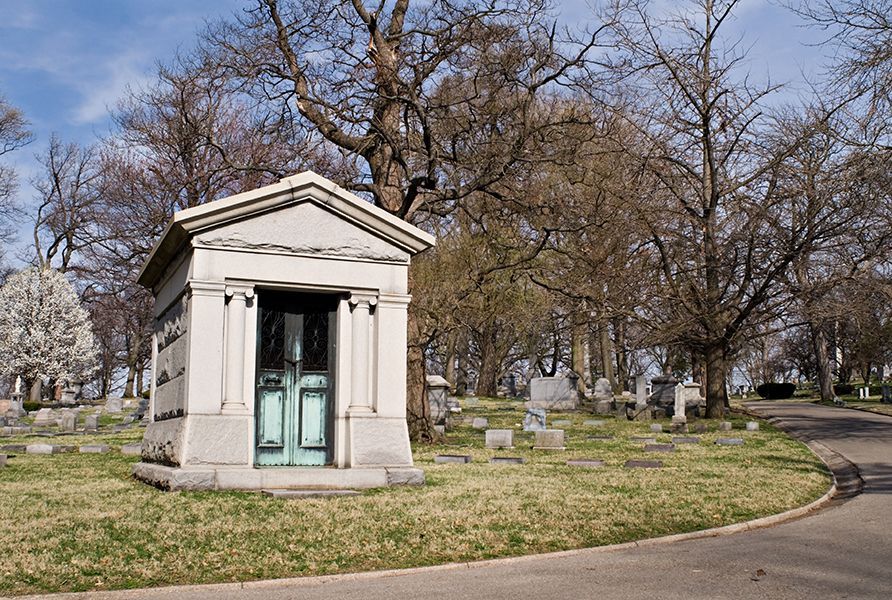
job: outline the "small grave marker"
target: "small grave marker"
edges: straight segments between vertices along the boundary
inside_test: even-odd
[[[565,448],[564,444],[565,440],[564,431],[562,430],[555,429],[551,430],[537,431],[535,434],[535,440],[534,449],[549,450],[564,450]]]
[[[662,425],[658,423],[655,423],[650,425],[650,431],[653,433],[661,433],[663,430]]]
[[[696,444],[700,442],[700,438],[696,437],[673,437],[671,441],[675,444]]]
[[[524,431],[538,431],[546,429],[546,410],[543,408],[528,408],[524,417],[523,428]]]
[[[501,448],[513,448],[513,430],[509,429],[490,429],[485,431],[485,444],[486,448],[492,448],[496,449]]]
[[[6,467],[7,463],[7,455],[5,454],[0,454],[0,468]]]
[[[359,496],[360,492],[353,490],[313,489],[309,490],[275,489],[266,489],[261,491],[262,495],[278,499],[287,499],[323,498],[349,496]]]
[[[483,417],[475,417],[472,421],[472,428],[480,430],[486,429],[488,426],[488,419]]]
[[[759,423],[755,421],[751,421],[746,423],[746,430],[749,431],[758,431],[759,429]]]
[[[631,436],[629,439],[634,442],[642,442],[646,444],[652,444],[656,443],[656,438],[652,436],[649,437],[645,436]]]
[[[735,446],[739,446],[744,444],[744,440],[739,438],[720,438],[716,440],[715,444],[718,445]]]
[[[722,431],[731,431],[733,428],[733,424],[730,422],[724,421],[719,423],[719,430]]]
[[[551,425],[558,426],[570,426],[572,425],[572,421],[564,419],[559,419],[561,420],[554,420]]]
[[[85,431],[97,431],[99,427],[99,414],[93,414],[85,416]]]
[[[465,464],[471,462],[471,455],[436,455],[434,458],[434,464],[455,463],[460,463]]]
[[[582,425],[593,427],[601,427],[605,424],[603,420],[585,420]]]
[[[675,448],[674,444],[647,444],[643,447],[645,452],[674,452]]]
[[[106,453],[110,451],[110,446],[103,444],[99,444],[95,445],[84,445],[79,447],[79,453],[96,454],[102,454]]]
[[[141,455],[142,451],[142,446],[138,443],[136,444],[129,444],[121,446],[121,453],[125,455]]]
[[[608,435],[591,435],[586,437],[587,440],[610,440],[614,439],[614,436]]]

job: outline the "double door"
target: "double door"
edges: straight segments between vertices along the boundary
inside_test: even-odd
[[[259,306],[257,339],[256,420],[256,438],[255,461],[258,466],[326,465],[332,463],[333,419],[332,374],[336,297],[327,295],[286,293],[270,291],[258,293]]]

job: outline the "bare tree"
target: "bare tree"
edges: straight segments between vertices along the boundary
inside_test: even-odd
[[[4,159],[7,155],[28,144],[33,139],[28,127],[28,123],[19,109],[10,104],[0,95],[0,159]],[[0,242],[8,243],[12,236],[10,221],[17,215],[19,208],[15,198],[18,183],[15,168],[0,161]]]

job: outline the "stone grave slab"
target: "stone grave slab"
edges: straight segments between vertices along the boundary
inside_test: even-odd
[[[526,460],[522,457],[492,457],[489,462],[492,464],[524,464]]]
[[[552,425],[557,426],[555,427],[564,426],[569,426],[573,425],[571,420],[564,419],[560,419],[558,420],[553,420]]]
[[[7,453],[26,452],[28,446],[24,444],[11,444],[0,447],[0,451]]]
[[[136,456],[142,454],[142,444],[126,444],[121,447],[121,453],[125,455],[131,455]]]
[[[463,464],[470,463],[472,459],[470,455],[436,455],[434,458],[434,464],[455,463],[461,463]]]
[[[698,437],[672,437],[672,443],[677,444],[697,444],[702,440]]]
[[[614,436],[608,435],[590,435],[585,438],[588,440],[610,440],[614,439]]]
[[[488,429],[485,433],[485,446],[492,449],[505,448],[513,448],[513,430],[509,429]]]
[[[641,442],[647,444],[653,444],[657,443],[656,437],[651,436],[631,436],[628,440],[635,442]]]
[[[79,447],[79,453],[97,454],[101,454],[106,453],[110,451],[110,446],[103,444],[99,444],[95,445],[84,445]]]
[[[350,496],[357,496],[362,494],[358,491],[345,489],[338,490],[328,489],[309,489],[305,490],[287,489],[265,489],[261,491],[262,495],[278,499],[295,499],[318,498],[324,498]]]
[[[589,459],[575,459],[566,461],[567,466],[585,468],[598,468],[603,467],[605,463],[603,460]]]
[[[675,448],[674,444],[647,444],[643,447],[645,452],[674,452]]]
[[[655,460],[628,460],[623,464],[627,468],[662,468],[662,462]]]
[[[565,450],[565,436],[563,430],[553,429],[551,430],[537,431],[535,434],[535,438],[534,449],[541,450]]]
[[[475,429],[482,430],[487,428],[489,424],[488,423],[488,419],[483,417],[474,417],[471,426]]]
[[[591,427],[601,427],[606,423],[602,420],[584,420],[583,425]]]
[[[744,444],[744,440],[739,438],[718,438],[715,443],[716,445],[731,446],[739,446]]]
[[[54,446],[47,444],[29,444],[26,448],[26,453],[31,454],[53,454],[53,450]]]
[[[480,400],[476,397],[471,396],[469,397],[465,397],[463,403],[468,407],[476,407],[480,405]]]

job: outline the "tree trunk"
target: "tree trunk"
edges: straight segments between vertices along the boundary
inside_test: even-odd
[[[407,318],[408,335],[406,396],[407,400],[407,423],[411,440],[429,443],[437,440],[439,436],[434,428],[427,396],[425,359],[421,341],[423,337],[419,320],[410,306]]]
[[[497,397],[497,392],[499,371],[501,367],[496,345],[496,337],[498,334],[498,329],[491,325],[486,325],[483,329],[479,340],[480,360],[480,365],[476,393],[481,396],[488,397]]]
[[[612,389],[617,390],[613,368],[612,359],[613,354],[612,349],[612,343],[610,337],[608,326],[606,324],[602,324],[599,329],[600,352],[601,356],[602,376],[609,381]]]
[[[706,402],[706,418],[724,418],[725,398],[725,380],[726,372],[725,349],[720,343],[707,347],[705,354],[707,387]]]
[[[577,390],[580,395],[584,395],[586,387],[586,368],[585,353],[586,323],[580,319],[573,326],[571,334],[571,356],[572,368],[574,372],[578,377],[577,382]]]
[[[449,382],[453,389],[456,387],[456,382],[455,378],[456,372],[455,366],[456,356],[456,335],[454,331],[448,338],[447,345],[444,368],[444,378]]]
[[[613,390],[617,393],[628,390],[629,371],[627,354],[625,350],[626,341],[625,334],[625,322],[621,319],[614,320],[615,347],[616,346],[617,383]]]
[[[817,367],[818,384],[820,396],[822,401],[832,401],[835,395],[833,390],[832,379],[832,368],[830,356],[829,346],[826,335],[822,327],[810,324],[810,328],[812,336],[812,341]]]
[[[597,333],[593,329],[589,328],[588,335],[589,359],[589,376],[592,386],[600,376],[599,368],[600,362],[600,356],[599,341]]]
[[[128,369],[126,382],[123,395],[128,398],[135,397],[135,383],[139,360],[139,351],[140,343],[139,336],[135,333],[128,339],[128,350],[126,358],[125,365]]]
[[[691,360],[692,380],[696,383],[700,383],[700,393],[704,398],[706,395],[706,379],[702,354],[696,350],[691,350]]]
[[[455,394],[458,396],[463,396],[467,393],[468,373],[468,358],[469,352],[467,331],[463,329],[459,332],[456,347],[456,381],[454,382]]]

